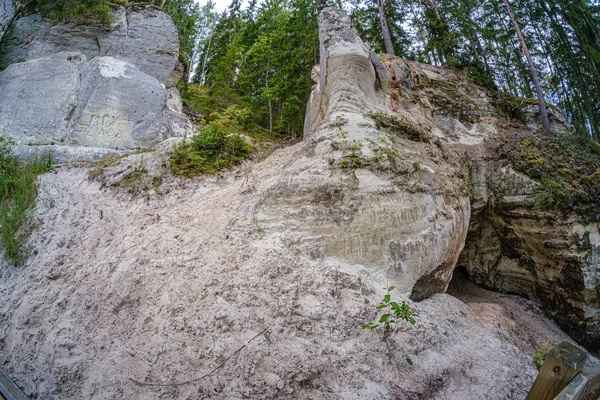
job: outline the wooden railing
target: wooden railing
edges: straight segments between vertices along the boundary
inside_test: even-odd
[[[13,400],[27,400],[27,398],[15,384],[8,377],[0,367],[0,399]]]
[[[567,342],[562,342],[561,344],[551,349],[547,355],[531,390],[525,400],[597,400],[600,396],[600,368],[585,368],[589,356],[585,351]]]

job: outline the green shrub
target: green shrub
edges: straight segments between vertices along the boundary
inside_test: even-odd
[[[181,175],[189,178],[196,176],[207,174],[213,174],[220,170],[236,165],[240,163],[249,156],[253,149],[239,134],[234,133],[230,133],[219,125],[213,123],[206,126],[196,135],[193,136],[189,141],[185,141],[174,147],[174,153],[170,160],[170,168],[175,175]]]
[[[224,128],[237,129],[245,131],[251,130],[253,125],[252,116],[252,111],[247,107],[242,107],[237,105],[233,105],[220,112],[210,113],[209,120]]]
[[[537,368],[540,369],[543,363],[547,353],[551,350],[553,346],[552,345],[553,339],[551,338],[547,338],[544,344],[537,344],[537,351],[534,353],[533,360]]]
[[[38,175],[51,169],[51,159],[50,155],[23,161],[17,160],[12,151],[13,140],[0,137],[0,244],[6,259],[16,264],[21,264],[27,259],[28,251],[25,244],[27,239],[27,230],[25,225],[33,220],[33,211],[36,200],[38,188],[37,179]]]

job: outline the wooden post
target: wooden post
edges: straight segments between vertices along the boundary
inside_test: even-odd
[[[0,398],[3,398],[7,400],[27,400],[27,398],[21,391],[4,372],[0,367]]]
[[[581,374],[587,378],[588,378],[588,383],[582,394],[578,400],[596,400],[600,398],[600,367],[592,369],[585,369]]]
[[[586,352],[567,342],[563,342],[549,351],[542,366],[531,390],[525,400],[552,400],[564,389],[577,374],[583,370],[588,357]]]

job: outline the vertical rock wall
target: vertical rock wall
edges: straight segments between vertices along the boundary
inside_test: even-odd
[[[151,146],[171,136],[183,136],[192,131],[191,123],[182,112],[178,90],[173,86],[182,78],[178,68],[179,43],[177,30],[169,16],[157,7],[146,5],[138,5],[130,7],[114,6],[111,27],[51,21],[37,13],[18,19],[4,37],[0,52],[0,133],[14,139],[21,155],[51,151],[56,162],[67,163],[120,155]]]

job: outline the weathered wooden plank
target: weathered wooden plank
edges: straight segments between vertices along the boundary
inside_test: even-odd
[[[579,400],[596,400],[600,398],[600,367],[592,369],[593,368],[586,368],[582,373],[582,375],[588,378],[588,383],[581,396]]]
[[[579,400],[588,383],[588,378],[583,375],[584,374],[579,373],[560,393],[559,395],[554,398],[554,400]]]
[[[550,350],[547,355],[534,384],[525,400],[552,400],[566,387],[577,374],[583,370],[588,357],[587,353],[583,350],[567,342],[563,342]]]
[[[27,398],[5,373],[0,367],[0,398],[2,397],[7,400],[27,400]]]

